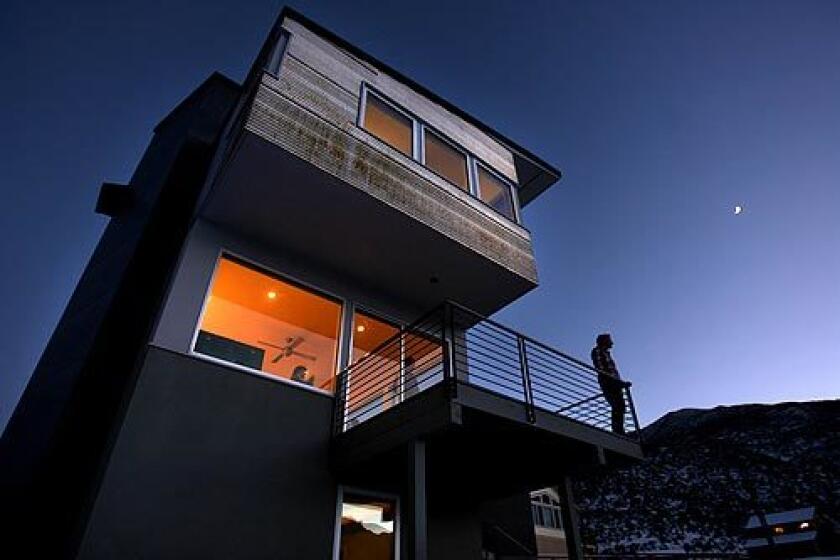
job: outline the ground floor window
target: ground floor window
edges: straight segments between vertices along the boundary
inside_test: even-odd
[[[535,526],[551,529],[563,529],[560,503],[555,491],[551,489],[545,489],[543,490],[531,493],[532,514]]]
[[[223,255],[219,261],[206,302],[194,345],[194,352],[262,371],[272,375],[306,385],[332,391],[336,372],[339,332],[341,321],[341,303],[234,258]]]
[[[395,560],[397,543],[397,504],[395,499],[368,496],[344,491],[341,506],[340,532],[338,560]]]

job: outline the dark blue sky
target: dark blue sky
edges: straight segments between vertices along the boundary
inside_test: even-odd
[[[528,147],[565,171],[563,181],[525,211],[526,224],[534,234],[542,286],[499,315],[513,326],[584,358],[596,333],[609,329],[616,340],[615,356],[625,376],[635,381],[635,397],[644,423],[673,408],[731,403],[838,397],[840,387],[840,3],[796,1],[612,2],[451,2],[301,2],[296,8]],[[4,298],[0,328],[0,426],[5,422],[107,221],[92,211],[101,181],[127,181],[158,120],[214,69],[241,80],[282,4],[276,1],[226,1],[46,2],[6,0],[0,8],[0,67],[2,71],[0,146],[0,242],[5,263],[0,285]],[[746,207],[742,216],[731,213],[735,203]]]

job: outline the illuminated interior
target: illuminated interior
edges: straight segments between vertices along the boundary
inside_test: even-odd
[[[351,423],[361,422],[384,411],[441,380],[443,373],[442,351],[439,338],[414,331],[408,332],[401,337],[399,327],[363,312],[355,312],[353,324],[352,364],[359,364],[357,368],[350,367],[347,392],[347,414]]]
[[[410,397],[430,387],[443,379],[443,353],[439,339],[435,336],[429,336],[417,331],[405,335],[404,352],[404,398]]]
[[[464,190],[469,191],[469,185],[467,171],[467,161],[464,153],[456,149],[428,129],[424,133],[425,142],[424,147],[425,165]]]
[[[478,172],[480,196],[481,200],[511,220],[515,220],[513,205],[511,197],[510,187],[505,183],[479,165]]]
[[[368,94],[366,98],[363,127],[370,132],[407,156],[412,157],[413,135],[413,121],[399,112],[374,95]]]
[[[361,311],[357,311],[354,315],[353,328],[353,340],[351,361],[355,362],[370,353],[389,339],[398,334],[399,328],[391,323],[381,320]]]
[[[383,345],[399,333],[399,329],[394,325],[363,312],[358,311],[354,313],[351,358],[353,364],[375,352],[376,356],[371,356],[368,360],[373,362],[360,367],[359,379],[354,381],[352,371],[349,379],[348,404],[348,412],[352,415],[360,414],[356,421],[361,421],[390,407],[398,401],[400,390],[400,343],[399,338]]]
[[[339,560],[394,560],[396,547],[395,536],[396,505],[393,500],[369,498],[346,493],[342,503]]]
[[[195,352],[259,370],[272,375],[314,387],[332,391],[334,382],[341,310],[340,303],[307,290],[228,257],[222,257],[219,262],[205,307],[194,349]]]

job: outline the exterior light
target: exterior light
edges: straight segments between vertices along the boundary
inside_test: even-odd
[[[784,531],[783,527],[776,526],[778,527],[774,527],[773,530],[775,534],[779,535],[784,533]]]
[[[802,522],[799,527],[801,529],[807,529],[810,527],[810,523],[806,522]]]
[[[269,291],[267,294],[268,299],[272,300],[276,299],[277,295],[278,294],[274,291]]]
[[[356,329],[359,333],[365,332],[366,328],[364,325],[358,325]]]

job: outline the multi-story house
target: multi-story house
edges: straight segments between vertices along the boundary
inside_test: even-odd
[[[2,438],[0,468],[7,546],[22,546],[34,557],[117,558],[457,559],[535,553],[530,491],[553,485],[568,502],[568,475],[607,463],[638,458],[641,452],[628,390],[627,435],[611,432],[608,407],[591,367],[487,318],[538,285],[534,253],[521,211],[561,177],[555,168],[425,88],[292,10],[284,9],[242,85],[214,74],[163,119],[128,185],[103,184],[96,207],[111,220]],[[567,508],[563,525],[571,551],[576,547],[574,508]]]

